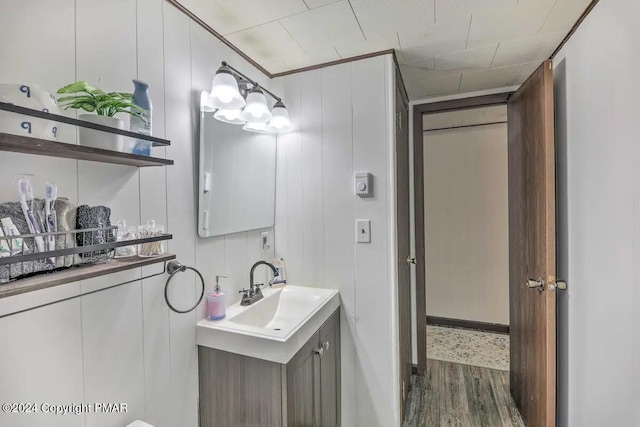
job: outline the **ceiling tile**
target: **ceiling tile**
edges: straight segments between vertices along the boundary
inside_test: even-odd
[[[309,9],[303,0],[279,0],[275,1],[253,0],[214,0],[221,6],[240,23],[246,28],[248,28],[306,11]],[[201,1],[202,2],[212,2],[213,0]]]
[[[289,34],[280,23],[276,21],[231,34],[226,37],[229,41],[254,60],[261,64],[273,62],[288,57],[288,58],[299,55],[307,55],[304,50]]]
[[[511,66],[509,67],[495,68],[493,69],[463,74],[460,87],[460,93],[489,89],[511,86],[517,76],[518,66]]]
[[[307,5],[309,9],[312,9],[316,8],[332,3],[339,1],[340,0],[304,0],[305,4]]]
[[[511,85],[519,85],[525,82],[541,64],[543,61],[536,61],[528,63],[518,65],[516,71],[516,76],[513,81]]]
[[[355,42],[356,43],[338,43],[335,47],[342,58],[346,58],[391,49],[400,50],[400,47],[397,36],[394,34],[392,35],[368,37],[367,40]]]
[[[228,12],[213,0],[209,1],[193,0],[180,0],[179,2],[190,11],[204,21],[208,25],[220,34],[224,35],[241,30],[245,28],[239,21],[237,21],[234,15]]]
[[[281,60],[277,60],[272,62],[260,64],[261,65],[271,74],[275,74],[286,71],[291,69],[285,62]]]
[[[558,0],[555,6],[543,25],[539,33],[542,34],[552,33],[564,31],[566,34],[570,30],[591,2],[593,0]]]
[[[284,58],[283,61],[290,69],[297,69],[319,64],[325,63],[333,61],[340,59],[340,57],[335,50],[331,50],[326,52],[310,55],[308,54],[295,56],[293,57]]]
[[[348,2],[344,0],[315,9],[280,20],[281,23],[291,35],[305,49],[309,52],[316,50],[327,50],[339,43],[354,43],[365,39]]]
[[[410,81],[406,83],[408,92],[411,99],[419,99],[432,96],[452,94],[453,93],[457,93],[460,85],[460,76],[449,76],[447,77],[415,81]]]
[[[435,69],[436,77],[440,77],[453,74],[461,74],[467,72],[479,71],[489,69],[493,60],[496,51],[497,45],[492,45],[483,47],[472,49],[435,57]]]
[[[473,14],[469,35],[468,46],[469,48],[535,36],[543,25],[557,0],[519,0],[519,2],[499,7],[487,7]]]
[[[434,23],[434,0],[351,0],[350,2],[367,39],[376,35],[387,35],[394,34],[405,31],[417,32],[426,26]]]
[[[398,33],[399,43],[405,60],[409,62],[464,50],[466,49],[470,21],[468,17],[463,20],[457,20],[444,23],[443,22],[422,27],[420,32],[410,32],[407,30]]]
[[[565,33],[552,33],[528,38],[500,43],[493,62],[492,67],[499,67],[518,64],[547,59],[554,51],[565,37]]]
[[[434,58],[429,59],[400,65],[400,69],[403,77],[406,81],[411,81],[431,79],[435,78],[435,71]]]

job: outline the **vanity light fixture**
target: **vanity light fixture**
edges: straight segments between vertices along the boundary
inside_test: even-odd
[[[267,123],[257,122],[248,122],[243,126],[243,130],[256,133],[270,133],[270,132],[267,127]]]
[[[293,129],[288,113],[282,99],[223,61],[221,65],[213,79],[210,99],[207,103],[201,102],[202,110],[211,106],[218,110],[214,115],[215,118],[227,123],[238,124],[244,124],[243,129],[261,133],[272,132],[276,133],[287,132]],[[271,111],[265,94],[269,95],[276,102]]]
[[[267,129],[272,132],[287,132],[292,131],[293,127],[291,123],[287,109],[282,101],[277,101],[272,110],[273,119],[268,123]]]
[[[238,109],[239,110],[217,110],[215,114],[214,113],[214,118],[223,122],[233,124],[244,124],[247,122],[241,118],[242,111]]]
[[[241,117],[248,122],[257,123],[268,123],[273,117],[273,116],[269,109],[265,95],[259,86],[255,86],[249,90],[246,100],[246,104],[242,112]]]
[[[200,107],[201,105],[201,111],[206,112],[213,112],[217,109],[211,105],[210,93],[206,91],[202,91],[201,94]]]
[[[230,69],[224,61],[221,66],[217,71],[212,81],[211,98],[211,104],[216,108],[226,110],[234,110],[243,108],[245,105],[245,101],[239,90],[238,82]]]

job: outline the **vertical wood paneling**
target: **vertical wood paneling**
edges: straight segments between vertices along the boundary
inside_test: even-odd
[[[85,402],[123,402],[128,404],[127,413],[92,413],[86,414],[86,426],[96,427],[103,426],[124,425],[145,416],[144,369],[142,316],[141,307],[142,303],[140,281],[132,284],[85,296],[81,300],[82,306],[82,337],[84,384],[84,394]]]
[[[324,275],[325,263],[324,247],[325,243],[324,230],[324,213],[323,209],[324,201],[323,187],[322,122],[322,71],[316,70],[306,73],[300,74],[300,122],[297,126],[298,131],[301,135],[302,167],[302,217],[304,222],[302,231],[304,264],[304,275],[303,282],[305,286],[321,286],[325,284]]]
[[[80,300],[76,299],[46,307],[41,309],[0,319],[0,375],[2,379],[0,387],[0,402],[28,402],[62,404],[84,402],[83,383],[81,320]],[[29,427],[37,425],[45,425],[55,427],[85,427],[84,415],[57,416],[41,412],[34,414],[8,414],[0,411],[0,426]]]
[[[225,262],[225,268],[228,278],[226,281],[228,294],[228,304],[232,304],[239,301],[241,296],[239,292],[241,289],[249,287],[249,270],[250,266],[248,256],[247,233],[236,233],[224,236]],[[257,280],[262,277],[263,271],[256,271],[255,277]]]
[[[143,280],[141,284],[142,298],[145,391],[146,412],[144,419],[149,423],[161,426],[171,417],[171,352],[169,324],[169,310],[164,300],[163,292],[166,276],[162,275]],[[153,106],[152,119],[152,135],[163,137],[165,133],[164,96],[165,86],[164,71],[163,20],[163,0],[137,0],[136,4],[137,73],[137,77],[151,85],[149,90]],[[158,168],[143,168],[139,170],[140,188],[140,222],[144,223],[153,218],[158,224],[167,225],[167,204],[166,167]],[[163,147],[152,148],[152,156],[165,157],[167,150]],[[142,269],[142,275],[147,276],[155,266]]]
[[[390,352],[380,351],[379,342],[391,342],[390,308],[391,298],[380,296],[389,294],[388,268],[387,201],[387,146],[387,120],[372,120],[372,116],[384,118],[386,114],[385,57],[381,56],[364,61],[353,62],[353,86],[352,93],[353,127],[353,171],[367,171],[373,174],[375,182],[373,199],[354,197],[354,218],[371,219],[371,244],[355,244],[355,300],[358,361],[359,369],[365,374],[358,378],[358,422],[368,426],[387,426],[393,424],[391,408],[381,406],[378,402],[391,402],[398,397],[391,395],[392,388],[375,386],[389,381]]]
[[[355,233],[353,189],[352,191],[353,175],[352,110],[351,101],[352,83],[351,79],[352,63],[322,69],[322,129],[324,174],[323,179],[325,248],[325,284],[340,291],[342,304],[341,329],[341,343],[343,354],[342,400],[342,425],[357,425],[357,407],[354,403],[352,397],[357,395],[357,381],[360,371],[357,367],[356,345],[355,308],[355,291],[354,284],[355,270],[354,247]]]
[[[303,227],[302,202],[303,197],[302,178],[302,163],[301,132],[295,131],[278,135],[279,141],[284,145],[286,152],[286,158],[287,206],[287,253],[286,262],[288,279],[290,283],[298,284],[303,281],[305,268],[304,261]],[[287,108],[291,116],[300,118],[300,92],[301,86],[300,75],[291,75],[288,83],[283,89],[282,95],[285,100]]]
[[[167,156],[175,160],[175,165],[167,169],[168,219],[169,230],[174,234],[174,238],[169,244],[170,250],[178,254],[181,262],[186,265],[193,266],[195,262],[194,238],[196,230],[194,206],[194,193],[193,166],[194,162],[193,119],[192,114],[194,103],[192,94],[190,53],[191,49],[190,20],[164,1],[164,46],[165,68],[165,113],[168,118],[166,125],[166,135],[173,143],[167,150]],[[172,420],[167,424],[174,425],[197,426],[197,356],[195,340],[196,313],[180,314],[170,312],[171,347]],[[194,275],[185,273],[176,277],[172,284],[169,294],[173,304],[179,307],[188,307],[194,304],[196,296],[196,284]]]

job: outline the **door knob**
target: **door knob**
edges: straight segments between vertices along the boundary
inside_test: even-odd
[[[322,346],[313,350],[314,354],[319,355],[317,356],[322,357],[324,352],[324,348]]]
[[[567,289],[567,285],[566,281],[557,280],[557,281],[548,285],[548,289],[551,291],[556,290],[565,290]]]
[[[545,281],[541,278],[536,279],[538,280],[530,279],[528,279],[525,284],[526,287],[530,289],[538,289],[541,293],[544,289]]]
[[[406,262],[409,264],[414,264],[415,266],[416,262],[416,258],[414,257],[408,256]]]

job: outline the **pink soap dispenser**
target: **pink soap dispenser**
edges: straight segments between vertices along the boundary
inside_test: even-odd
[[[226,276],[220,276],[216,275],[216,284],[213,292],[207,295],[207,312],[209,320],[219,320],[224,318],[226,314],[226,292],[222,291],[219,284],[219,278],[226,278]]]

